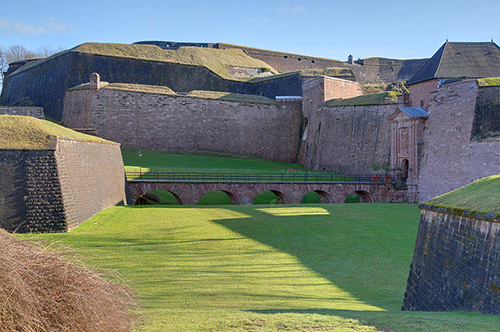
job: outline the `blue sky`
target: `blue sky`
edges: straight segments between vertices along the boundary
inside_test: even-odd
[[[55,49],[73,47],[84,42],[105,42],[128,43],[141,40],[157,40],[221,42],[343,60],[351,53],[356,58],[380,56],[394,58],[418,58],[429,57],[448,39],[452,41],[500,41],[500,1],[486,0],[467,1],[463,0],[377,1],[326,1],[304,0],[196,1],[192,0],[174,1],[96,1],[92,0],[72,1],[20,1],[3,1],[0,9],[0,46],[5,47],[18,44],[34,50],[44,47]]]

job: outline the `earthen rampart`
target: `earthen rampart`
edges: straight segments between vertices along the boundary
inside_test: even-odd
[[[467,80],[461,82],[443,85],[432,96],[429,108],[429,117],[424,128],[423,143],[422,147],[424,154],[419,167],[420,171],[419,182],[419,201],[424,201],[466,185],[480,178],[500,173],[500,139],[494,137],[482,140],[472,140],[473,126],[476,116],[481,108],[478,103],[485,99],[477,97],[486,94],[495,94],[498,88],[478,88],[476,80]]]
[[[119,142],[126,148],[139,148],[163,150],[186,150],[211,151],[241,154],[270,159],[291,162],[296,160],[300,128],[302,120],[301,98],[282,99],[273,105],[227,101],[114,89],[102,88],[93,92],[82,90],[68,91],[64,113],[64,123],[70,127],[95,129],[98,136]],[[79,116],[81,107],[92,104],[91,115]]]
[[[500,219],[496,218],[494,213],[490,216],[471,213],[459,216],[450,213],[444,208],[435,208],[431,206],[421,205],[422,211],[413,260],[410,270],[403,306],[403,310],[421,311],[465,311],[480,312],[490,314],[500,314],[500,244]]]

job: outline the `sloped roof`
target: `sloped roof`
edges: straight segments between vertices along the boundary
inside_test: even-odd
[[[399,107],[399,111],[400,110],[410,117],[427,117],[429,116],[428,112],[425,108],[421,107]]]
[[[445,42],[441,47],[427,62],[406,84],[412,84],[436,78],[441,79],[455,78],[459,77],[476,78],[496,76],[500,76],[500,47],[493,42]]]

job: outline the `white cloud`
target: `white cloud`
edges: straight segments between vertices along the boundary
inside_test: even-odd
[[[67,25],[57,23],[54,19],[50,19],[45,25],[35,26],[36,25],[27,24],[19,22],[12,22],[9,20],[4,18],[0,18],[0,30],[6,30],[14,32],[20,34],[40,34],[52,32],[63,33],[68,31]]]
[[[305,8],[300,6],[291,7],[287,6],[283,6],[278,8],[278,15],[283,16],[294,16],[305,15],[307,12]]]

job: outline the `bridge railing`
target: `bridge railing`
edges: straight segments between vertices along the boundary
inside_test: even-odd
[[[151,181],[174,182],[249,182],[254,183],[258,182],[273,183],[395,183],[395,177],[372,174],[350,174],[316,173],[303,172],[297,173],[228,173],[194,172],[126,172],[127,179],[130,181]]]

